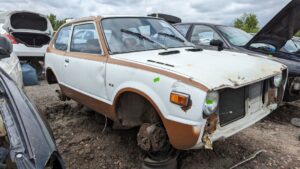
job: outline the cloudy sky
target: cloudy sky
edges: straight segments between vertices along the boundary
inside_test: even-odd
[[[186,22],[199,21],[225,24],[229,25],[232,24],[234,19],[246,12],[256,13],[262,26],[267,22],[282,8],[291,0],[212,0],[137,0],[0,0],[0,11],[20,9],[32,10],[46,14],[52,13],[56,15],[60,18],[76,18],[85,16],[98,15],[145,15],[150,13],[159,12],[178,16]]]

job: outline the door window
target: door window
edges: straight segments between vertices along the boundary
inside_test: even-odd
[[[206,45],[208,46],[212,40],[222,40],[218,34],[211,28],[207,26],[201,25],[196,25],[193,30],[191,38],[191,42],[197,45]]]
[[[98,37],[98,33],[95,28],[95,26],[93,23],[90,23],[86,24],[78,25],[74,26],[73,31],[70,48],[70,51],[74,52],[78,52],[96,54],[101,54],[101,49]]]
[[[68,26],[64,27],[59,31],[56,39],[54,45],[55,48],[62,51],[66,51],[68,48],[69,35],[70,35],[71,26]]]

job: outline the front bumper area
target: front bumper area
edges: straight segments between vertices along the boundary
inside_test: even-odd
[[[223,127],[221,127],[218,123],[216,129],[212,134],[207,135],[211,142],[212,143],[218,140],[223,140],[249,127],[262,119],[268,115],[279,106],[278,105],[277,103],[268,106],[254,113],[248,114],[243,118],[234,122],[230,123],[230,124]],[[198,149],[203,147],[204,145],[206,148],[205,142],[204,144],[203,139],[206,135],[203,131],[202,134],[199,136],[197,144],[192,148],[190,149]]]
[[[215,141],[227,138],[254,124],[262,119],[268,115],[277,108],[282,100],[286,78],[285,78],[280,87],[276,87],[272,85],[272,78],[263,81],[239,88],[235,89],[224,89],[223,91],[219,91],[220,95],[219,102],[219,109],[215,113],[211,115],[206,118],[206,125],[202,129],[196,145],[192,149],[202,148],[203,146],[207,149],[212,149],[212,145]]]

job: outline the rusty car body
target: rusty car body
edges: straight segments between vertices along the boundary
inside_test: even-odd
[[[46,76],[49,84],[58,83],[60,87],[63,98],[70,98],[100,113],[114,121],[115,126],[129,128],[141,126],[138,135],[138,145],[147,152],[157,152],[164,151],[169,143],[173,147],[181,150],[196,149],[204,147],[211,148],[213,142],[220,139],[229,137],[260,120],[277,108],[282,99],[287,77],[287,69],[283,64],[267,59],[244,54],[225,51],[202,50],[189,43],[175,28],[162,19],[147,17],[98,16],[74,20],[62,26],[51,41],[45,57]],[[82,33],[86,34],[90,31],[90,35],[83,38]]]

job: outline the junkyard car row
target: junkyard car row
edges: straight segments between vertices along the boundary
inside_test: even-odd
[[[114,128],[121,129],[139,128],[137,135],[137,145],[154,159],[167,158],[175,149],[180,150],[198,149],[203,148],[212,149],[214,142],[231,136],[252,125],[268,115],[274,110],[278,108],[283,99],[287,101],[293,101],[298,99],[300,94],[300,86],[298,64],[298,51],[291,53],[283,50],[284,45],[290,40],[297,45],[293,36],[300,28],[299,18],[296,14],[300,7],[300,0],[293,0],[264,28],[251,39],[251,36],[234,28],[219,25],[195,23],[187,23],[172,25],[166,21],[157,17],[119,16],[99,16],[82,18],[73,20],[61,26],[48,45],[53,29],[49,26],[49,22],[43,15],[39,15],[28,12],[20,12],[5,14],[7,18],[2,26],[6,37],[16,43],[25,42],[25,52],[15,52],[18,56],[37,56],[28,53],[32,51],[43,50],[48,46],[45,57],[45,66],[46,78],[49,84],[57,83],[60,88],[59,96],[63,100],[72,99],[106,117],[113,121]],[[0,123],[0,139],[8,138],[4,144],[0,146],[10,150],[11,159],[20,168],[64,168],[63,163],[46,123],[20,90],[2,70],[0,76],[0,93],[2,97]],[[25,21],[18,21],[18,15],[25,15]],[[24,43],[12,46],[18,51]],[[25,22],[39,21],[29,27]],[[272,51],[266,49],[266,45],[275,47]],[[264,54],[272,54],[275,59]],[[11,52],[2,50],[11,56]],[[26,36],[17,36],[24,33]],[[294,24],[289,24],[292,19]]]
[[[256,54],[258,53],[273,56],[275,60],[284,64],[288,67],[289,75],[286,92],[285,91],[284,101],[294,101],[300,99],[300,72],[298,52],[299,48],[293,44],[295,40],[290,40],[298,31],[300,27],[298,21],[298,15],[294,15],[294,11],[299,10],[299,1],[293,1],[276,15],[266,26],[262,28],[260,32],[253,37],[249,34],[239,29],[228,26],[204,23],[184,23],[176,24],[175,27],[190,41],[196,45],[205,46],[211,46],[211,40],[218,40],[222,44],[222,48],[239,52],[252,54]],[[291,25],[292,21],[296,24]]]

